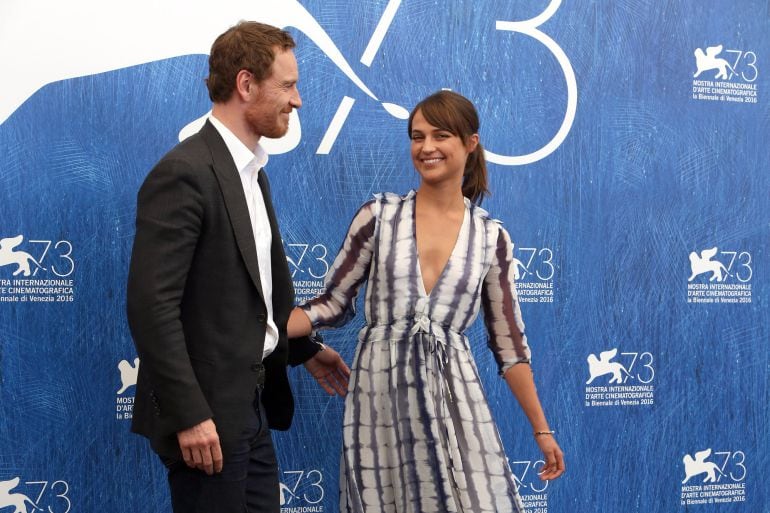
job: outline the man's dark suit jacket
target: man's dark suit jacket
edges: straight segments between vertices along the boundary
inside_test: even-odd
[[[181,458],[176,433],[213,417],[226,458],[234,439],[241,433],[257,387],[266,328],[266,309],[260,282],[254,237],[241,180],[225,142],[209,121],[199,132],[176,146],[151,171],[138,193],[136,230],[128,281],[128,319],[140,362],[131,430],[149,438],[153,449],[165,458]],[[264,362],[266,376],[262,399],[271,429],[288,429],[293,413],[293,401],[286,372],[286,363],[299,364],[314,354],[320,347],[306,338],[287,341],[285,325],[293,303],[293,287],[266,181],[262,183],[272,234],[273,318],[280,331],[277,348]]]

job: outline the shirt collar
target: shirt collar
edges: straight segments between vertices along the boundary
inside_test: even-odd
[[[249,149],[242,141],[235,136],[229,128],[228,128],[212,114],[209,116],[209,120],[219,133],[223,139],[232,157],[236,167],[239,173],[243,172],[252,161],[255,161],[255,167],[258,170],[266,165],[268,161],[268,155],[259,142],[254,150]]]

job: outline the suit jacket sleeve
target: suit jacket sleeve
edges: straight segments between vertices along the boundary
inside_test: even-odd
[[[315,355],[321,350],[322,346],[320,345],[323,341],[322,337],[317,333],[308,337],[290,338],[288,343],[289,349],[288,362],[293,368],[304,363]]]
[[[192,426],[213,416],[191,365],[181,319],[181,305],[188,273],[195,252],[204,214],[203,196],[194,165],[182,156],[165,158],[152,170],[139,192],[137,203],[137,223],[128,281],[128,320],[141,362],[141,371],[147,375],[156,409],[163,417],[163,427],[169,434]]]

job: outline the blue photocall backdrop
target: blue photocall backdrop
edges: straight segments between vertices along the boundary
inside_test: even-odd
[[[551,484],[536,479],[541,457],[526,420],[495,368],[480,321],[470,331],[470,342],[528,512],[767,512],[768,448],[768,245],[770,229],[769,87],[770,11],[765,1],[459,1],[393,0],[221,1],[215,14],[177,0],[158,7],[144,0],[122,6],[86,1],[25,3],[15,0],[0,5],[0,48],[3,70],[0,121],[0,511],[99,512],[170,511],[164,470],[143,439],[129,433],[137,360],[125,318],[125,288],[138,187],[153,164],[208,112],[206,53],[215,36],[240,19],[257,19],[286,27],[296,38],[303,104],[286,140],[272,142],[268,174],[299,301],[317,294],[356,207],[380,191],[405,192],[419,183],[410,163],[404,110],[441,87],[457,91],[474,101],[482,119],[480,138],[488,151],[491,195],[483,204],[511,232],[519,275],[518,286],[540,397],[566,456],[567,474]],[[298,409],[290,432],[273,433],[280,461],[283,512],[337,512],[342,399],[328,397],[301,368],[290,371]],[[361,316],[342,329],[326,333],[326,341],[351,361]]]

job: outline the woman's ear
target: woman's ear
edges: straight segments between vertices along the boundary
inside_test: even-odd
[[[468,137],[466,144],[466,148],[469,153],[473,153],[475,150],[479,143],[479,138],[478,134],[472,134],[472,135]]]

